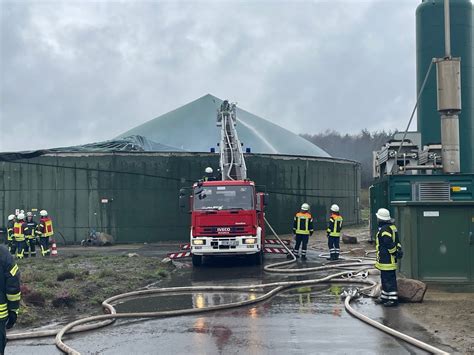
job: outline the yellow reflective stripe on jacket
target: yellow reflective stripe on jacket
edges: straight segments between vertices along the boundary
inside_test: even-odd
[[[18,271],[18,269],[19,269],[17,264],[16,264],[11,268],[10,273],[13,276],[15,276]]]
[[[7,229],[7,240],[9,241],[13,240],[13,227],[11,227]]]
[[[397,264],[393,262],[394,263],[388,264],[384,264],[377,262],[376,261],[375,266],[376,268],[380,270],[387,271],[396,270],[397,268]],[[393,259],[393,256],[392,257]]]
[[[328,228],[329,236],[336,237],[340,237],[341,233],[342,225],[343,218],[340,216],[336,216],[335,218],[331,217],[329,222],[333,222],[333,229]]]
[[[310,214],[304,213],[306,214],[301,213],[297,213],[295,217],[296,221],[296,226],[295,233],[298,234],[305,235],[309,235],[310,233],[309,224],[312,217]],[[304,226],[303,227],[300,225],[304,224]]]
[[[4,304],[0,304],[0,319],[2,319],[8,317],[8,307],[6,303],[2,303]]]
[[[392,238],[393,242],[395,242],[396,235],[395,234],[397,231],[397,229],[395,225],[391,225],[389,226],[392,231],[392,233],[388,235]],[[397,248],[397,246],[396,246],[393,248],[388,250],[390,254],[392,254],[396,252]],[[400,245],[401,246],[399,242],[398,245]],[[383,233],[382,235],[384,235]]]
[[[18,301],[21,299],[21,292],[19,292],[15,294],[6,294],[7,298],[7,300],[11,302]]]
[[[25,237],[24,232],[25,228],[23,228],[23,223],[17,222],[14,224],[13,233],[14,231],[13,236],[16,241],[24,241]]]
[[[380,246],[379,241],[379,233],[381,232],[377,232],[376,238],[376,262],[374,266],[378,269],[383,271],[387,271],[396,270],[397,268],[396,260],[394,256],[392,254],[396,252],[396,245],[393,249],[388,249],[388,251],[390,255],[390,262],[389,264],[385,263],[380,263],[379,260],[379,250]],[[390,237],[395,243],[395,233],[397,229],[395,225],[391,225],[389,226],[392,231],[392,233],[385,231],[381,233],[381,236],[385,236]]]
[[[296,223],[297,227],[295,233],[298,234],[310,234],[309,229],[309,218],[301,217],[296,217],[297,219]],[[304,226],[302,229],[301,226],[302,222],[304,222]]]

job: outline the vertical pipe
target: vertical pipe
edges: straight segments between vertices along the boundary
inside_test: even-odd
[[[441,128],[442,150],[442,156],[443,172],[449,174],[460,173],[459,128],[459,119],[457,114],[441,114]]]
[[[449,4],[450,4],[449,0],[444,0],[444,9],[445,39],[445,58],[451,58],[451,49],[450,24],[450,17]]]

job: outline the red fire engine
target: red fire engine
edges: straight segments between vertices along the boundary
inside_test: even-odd
[[[194,266],[200,266],[203,261],[203,257],[229,255],[247,255],[254,258],[256,264],[261,264],[263,259],[263,249],[265,242],[265,232],[264,209],[266,202],[266,194],[256,191],[255,183],[247,179],[245,160],[235,126],[237,121],[235,104],[224,101],[218,111],[217,120],[217,125],[221,127],[220,156],[220,179],[209,176],[193,185],[191,197],[185,188],[180,191],[180,207],[189,207],[191,212],[190,249]]]

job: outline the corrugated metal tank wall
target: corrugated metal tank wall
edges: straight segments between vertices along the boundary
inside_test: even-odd
[[[293,216],[303,202],[309,203],[318,228],[325,228],[329,209],[332,204],[338,204],[345,219],[346,223],[357,223],[360,219],[359,211],[360,165],[353,162],[331,159],[305,159],[292,157],[274,156],[256,156],[248,158],[249,177],[258,184],[264,184],[270,197],[267,218],[278,231],[289,233]]]
[[[206,166],[217,167],[218,155],[201,153],[90,153],[64,153],[20,161],[1,163],[0,176],[0,212],[6,225],[6,216],[17,208],[28,210],[34,208],[48,210],[55,223],[55,230],[71,242],[79,242],[86,237],[92,228],[112,234],[118,242],[147,242],[167,240],[186,240],[189,232],[189,215],[180,212],[178,204],[178,192],[181,187],[190,186],[201,174]],[[260,185],[265,185],[270,195],[267,217],[280,233],[290,233],[292,217],[303,201],[313,205],[313,214],[317,217],[319,227],[323,227],[327,208],[333,203],[339,203],[348,224],[359,222],[358,204],[360,181],[360,169],[358,163],[326,158],[301,158],[277,156],[248,155],[247,162],[250,177]]]
[[[461,172],[466,173],[474,173],[474,21],[474,4],[469,0],[450,0],[451,34],[451,48],[453,57],[461,57],[461,67],[462,111],[459,116]],[[417,92],[419,92],[432,58],[444,58],[444,0],[424,0],[418,7],[416,11],[416,51],[417,73]],[[423,93],[420,98],[417,110],[417,126],[422,135],[422,144],[435,143],[441,143],[440,117],[437,111],[437,100],[436,69],[434,65]]]

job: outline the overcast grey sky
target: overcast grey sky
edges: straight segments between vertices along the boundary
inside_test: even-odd
[[[415,101],[415,10],[420,1],[407,0],[265,1],[189,1],[185,2],[139,1],[0,1],[0,120],[0,152],[72,145],[109,139],[133,127],[209,93],[238,102],[240,107],[298,133],[315,133],[329,129],[353,133],[365,128],[372,130],[404,128]]]

